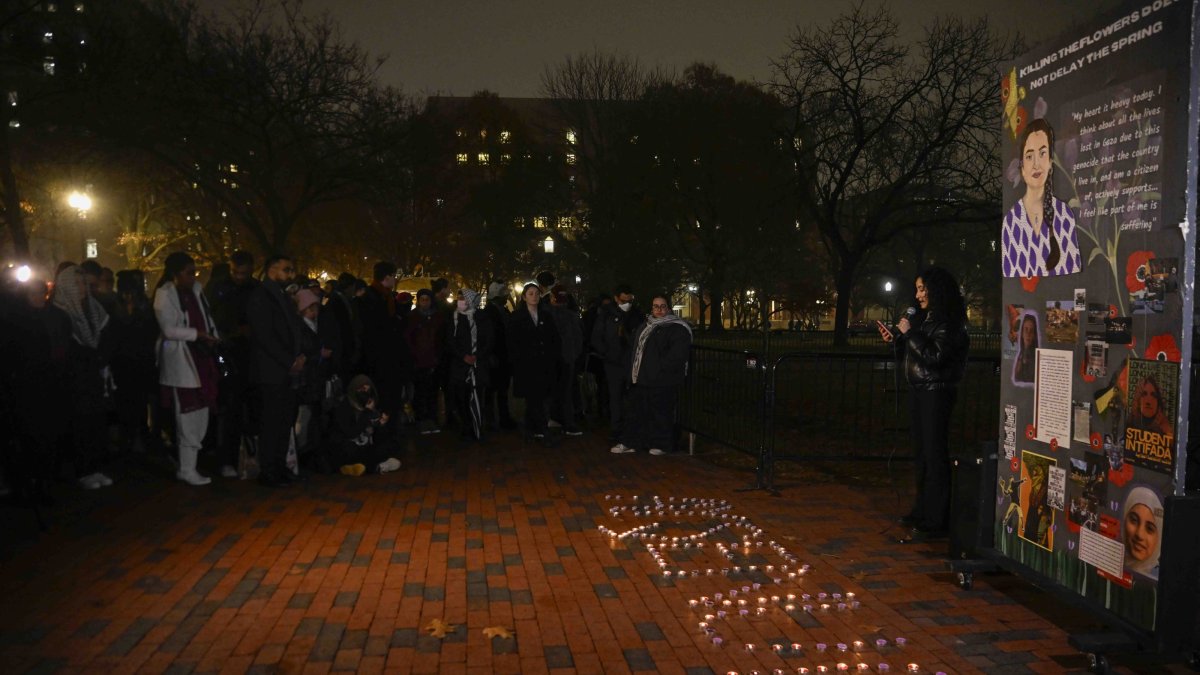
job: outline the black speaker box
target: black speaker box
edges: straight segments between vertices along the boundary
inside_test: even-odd
[[[997,441],[988,441],[980,444],[975,454],[963,454],[952,458],[951,465],[952,477],[950,511],[950,547],[949,554],[951,559],[966,559],[976,557],[976,550],[980,548],[991,548],[995,542],[993,526],[995,515]]]

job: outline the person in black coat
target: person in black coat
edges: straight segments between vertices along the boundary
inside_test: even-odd
[[[915,456],[916,493],[911,511],[899,520],[914,527],[905,541],[926,539],[945,535],[949,524],[950,465],[948,442],[949,421],[956,399],[957,387],[963,375],[970,341],[965,330],[966,317],[965,305],[956,280],[944,269],[932,266],[915,279],[916,300],[919,310],[911,319],[902,317],[897,326],[898,336],[880,323],[879,330],[884,342],[896,341],[903,351],[906,379],[911,390],[911,425]]]
[[[507,307],[508,297],[508,289],[501,281],[493,281],[488,288],[488,301],[482,313],[492,326],[495,340],[487,365],[489,382],[485,395],[486,401],[485,412],[488,422],[489,429],[516,429],[516,424],[511,415],[509,404],[509,393],[512,376],[508,355],[506,337],[506,330],[511,314]]]
[[[257,402],[254,398],[250,382],[251,358],[250,329],[247,311],[249,300],[259,283],[254,277],[254,256],[247,251],[237,250],[230,256],[230,276],[224,279],[213,276],[204,290],[212,311],[212,318],[223,341],[220,357],[225,360],[221,372],[222,378],[219,390],[217,418],[218,449],[224,478],[236,477],[242,436],[253,432],[253,421],[257,416]]]
[[[537,285],[532,283],[525,286],[522,293],[523,304],[514,311],[509,322],[506,336],[510,362],[513,370],[513,384],[514,396],[526,399],[525,432],[534,438],[545,438],[547,426],[546,401],[556,381],[555,365],[559,359],[560,349],[559,338],[553,318],[548,311],[539,309],[540,291]]]
[[[153,440],[147,424],[149,410],[157,411],[158,375],[156,364],[156,345],[159,329],[150,300],[146,295],[144,273],[140,270],[122,270],[116,274],[116,285],[118,298],[112,318],[115,348],[112,358],[112,374],[116,386],[115,397],[116,411],[121,430],[121,443],[124,450],[143,449]]]
[[[360,374],[351,379],[346,394],[334,410],[329,439],[324,446],[328,465],[345,475],[356,476],[390,472],[400,468],[400,448],[391,434],[383,433],[390,421],[389,416],[378,409],[378,398],[374,385],[368,377]]]
[[[629,375],[630,387],[626,412],[627,421],[620,440],[610,451],[616,455],[645,449],[652,455],[664,455],[674,450],[676,409],[680,388],[685,379],[692,340],[691,328],[687,323],[672,313],[669,295],[659,294],[651,298],[651,313],[634,336]]]
[[[494,341],[494,327],[485,313],[478,309],[478,293],[469,289],[461,289],[458,294],[455,312],[447,332],[448,386],[452,405],[456,406],[461,427],[461,437],[470,440],[482,440],[486,427],[486,423],[483,413],[484,392],[489,384],[489,369],[487,365],[491,359]],[[472,396],[479,408],[472,412]]]
[[[616,287],[611,303],[600,306],[590,338],[592,350],[604,363],[604,375],[608,396],[610,420],[610,442],[619,443],[624,425],[623,412],[626,406],[626,393],[629,386],[628,374],[632,349],[632,339],[637,333],[643,319],[642,311],[633,304],[634,296],[629,285],[621,284]]]
[[[373,381],[378,393],[380,410],[396,420],[402,419],[405,388],[413,381],[414,373],[413,357],[405,338],[407,323],[398,308],[394,290],[397,267],[392,262],[382,261],[375,264],[372,283],[359,300],[359,313],[362,325],[363,368]]]
[[[247,312],[252,334],[251,381],[257,385],[261,398],[261,426],[259,447],[260,483],[272,487],[287,486],[295,476],[287,470],[286,459],[291,430],[297,415],[297,389],[306,360],[301,351],[301,339],[294,305],[283,289],[294,277],[294,266],[290,256],[276,255],[267,260],[266,278],[254,291],[249,301]]]

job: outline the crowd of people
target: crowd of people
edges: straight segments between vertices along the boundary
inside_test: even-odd
[[[404,441],[453,426],[465,442],[481,442],[492,434],[520,430],[529,440],[550,443],[580,435],[586,419],[607,420],[612,453],[668,454],[675,447],[675,406],[686,371],[691,341],[691,326],[673,314],[669,294],[653,295],[650,314],[642,315],[627,284],[592,300],[585,309],[551,272],[543,272],[514,299],[506,282],[497,278],[482,293],[437,279],[414,294],[397,290],[397,266],[385,261],[375,264],[369,282],[347,273],[325,282],[299,275],[291,257],[275,254],[258,267],[252,254],[239,250],[225,263],[214,264],[206,284],[199,283],[196,261],[185,252],[170,253],[153,287],[139,269],[114,273],[92,261],[60,264],[52,280],[6,281],[0,301],[0,341],[12,367],[4,370],[0,412],[13,433],[4,448],[3,478],[36,498],[47,497],[47,485],[70,469],[81,488],[96,489],[111,485],[115,456],[124,453],[159,453],[172,459],[178,480],[197,486],[208,484],[200,458],[226,478],[255,476],[263,486],[286,487],[313,471],[357,475],[396,471]],[[514,420],[512,399],[523,399],[523,424]]]

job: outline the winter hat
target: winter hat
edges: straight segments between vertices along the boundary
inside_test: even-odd
[[[409,292],[405,291],[399,293],[396,298],[398,303],[404,305],[409,305],[412,303],[413,297]]]
[[[427,289],[420,289],[417,294],[418,299],[423,296],[430,297],[432,300],[433,294],[433,290],[425,288]]]
[[[469,289],[461,289],[458,295],[459,299],[465,300],[468,310],[478,309],[478,304],[479,295],[476,291]]]
[[[489,284],[487,288],[487,297],[490,298],[504,297],[507,293],[507,286],[502,282],[497,280]]]
[[[320,303],[320,298],[316,293],[309,289],[305,288],[297,292],[295,296],[295,300],[298,310],[302,312],[312,305]]]

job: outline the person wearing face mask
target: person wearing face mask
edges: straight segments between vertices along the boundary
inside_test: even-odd
[[[620,284],[614,290],[612,303],[600,305],[591,336],[591,346],[597,356],[603,361],[605,378],[609,400],[610,426],[609,442],[620,445],[624,423],[624,405],[629,384],[628,370],[631,364],[632,341],[643,321],[642,313],[634,304],[634,296],[628,284]]]
[[[299,478],[287,466],[287,453],[291,431],[297,416],[297,386],[307,359],[302,353],[299,326],[295,318],[295,305],[283,290],[295,277],[295,268],[291,257],[276,254],[266,261],[266,277],[252,293],[247,309],[252,338],[251,381],[257,385],[261,401],[259,450],[258,455],[260,468],[259,483],[267,487],[286,487]]]
[[[494,340],[494,327],[486,314],[478,310],[478,293],[470,289],[461,289],[458,294],[452,323],[447,332],[448,377],[451,402],[457,409],[461,427],[461,435],[464,440],[482,440],[486,426],[483,413],[484,392],[489,383],[489,370],[487,366],[491,359]]]
[[[154,300],[154,312],[161,332],[158,346],[159,380],[164,396],[174,411],[179,465],[176,478],[193,486],[207,485],[212,480],[197,471],[197,459],[208,428],[210,412],[217,404],[219,372],[213,355],[219,336],[197,278],[194,260],[184,252],[174,252],[165,259],[163,275],[158,284]]]
[[[414,386],[413,407],[419,433],[424,435],[440,433],[441,429],[437,423],[437,368],[445,347],[445,325],[447,317],[444,311],[434,306],[434,295],[431,289],[421,289],[417,296],[417,306],[409,316],[405,336],[413,361],[413,378]]]

